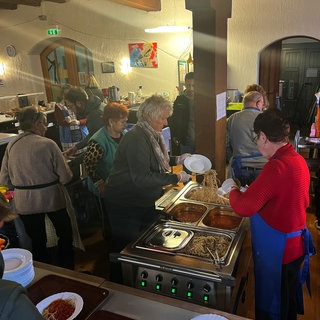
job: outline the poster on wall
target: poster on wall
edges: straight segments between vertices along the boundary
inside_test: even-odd
[[[146,68],[157,68],[158,66],[157,51],[157,43],[155,42],[146,42],[142,43],[131,43],[127,46],[129,47],[130,65],[131,67]]]

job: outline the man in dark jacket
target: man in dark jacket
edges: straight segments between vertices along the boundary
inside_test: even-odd
[[[94,133],[104,126],[103,117],[103,112],[105,105],[98,96],[92,96],[89,98],[85,90],[80,87],[76,87],[70,89],[65,98],[67,102],[73,104],[76,109],[76,114],[80,125],[86,125],[88,129],[89,133],[84,140],[80,142],[74,147],[70,149],[65,152],[66,155],[74,155],[76,151],[82,149],[87,146],[90,139]]]
[[[171,134],[172,144],[172,151],[173,155],[176,155],[186,153],[195,153],[195,127],[194,92],[194,72],[188,72],[185,77],[185,89],[182,94],[177,97],[174,103],[172,116],[168,120]]]

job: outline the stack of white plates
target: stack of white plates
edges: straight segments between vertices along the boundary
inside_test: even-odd
[[[4,270],[3,279],[14,281],[19,283],[24,287],[28,285],[33,279],[35,274],[34,271],[33,261],[31,252],[27,250],[18,248],[9,248],[11,249],[6,249],[2,251],[5,266]]]

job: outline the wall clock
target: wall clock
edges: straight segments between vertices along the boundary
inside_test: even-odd
[[[16,48],[12,45],[8,45],[7,44],[6,49],[8,56],[13,57],[16,55]]]

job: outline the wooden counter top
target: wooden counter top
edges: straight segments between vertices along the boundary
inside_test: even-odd
[[[151,316],[153,320],[160,320],[164,319],[171,320],[188,320],[201,314],[217,314],[225,317],[229,320],[241,320],[248,319],[239,316],[187,302],[147,292],[130,287],[110,282],[102,278],[81,273],[37,262],[34,262],[35,270],[35,278],[30,285],[34,284],[39,280],[46,276],[51,274],[72,279],[89,284],[96,287],[107,290],[110,294],[102,305],[98,307],[98,310],[102,310],[133,319],[149,320]]]

